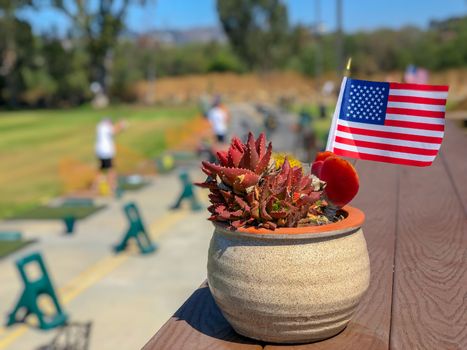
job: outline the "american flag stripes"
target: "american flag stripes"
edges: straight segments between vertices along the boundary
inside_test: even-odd
[[[432,164],[440,148],[444,133],[444,118],[448,87],[443,86],[396,83],[376,82],[344,78],[342,84],[328,139],[327,149],[339,155],[353,158],[417,166],[428,166]]]

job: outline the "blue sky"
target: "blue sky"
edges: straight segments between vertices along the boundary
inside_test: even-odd
[[[443,19],[453,16],[467,15],[467,0],[343,0],[344,15],[343,20],[345,30],[351,32],[359,30],[370,30],[375,28],[384,27],[398,28],[405,25],[413,25],[421,27],[426,27],[431,19]],[[218,25],[218,21],[215,4],[216,0],[148,0],[147,5],[143,8],[135,6],[131,8],[126,19],[128,27],[133,31],[140,32],[156,28],[185,29],[200,26],[213,26]],[[70,26],[67,18],[51,9],[37,11],[24,11],[21,16],[31,21],[35,31],[40,32],[48,30],[53,26],[63,29]],[[315,19],[316,0],[285,0],[289,11],[289,18],[292,23],[312,24]],[[333,30],[336,24],[335,15],[335,0],[320,0],[321,6],[321,19],[327,30]]]

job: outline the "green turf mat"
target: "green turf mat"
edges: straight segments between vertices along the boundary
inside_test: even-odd
[[[134,184],[130,183],[123,183],[119,185],[120,189],[126,191],[138,190],[150,184],[148,182],[144,182],[142,183],[138,183]]]
[[[118,183],[119,189],[123,191],[127,191],[138,190],[150,184],[150,181],[139,175],[131,175],[129,176],[120,176],[118,179]]]
[[[33,242],[34,241],[28,240],[30,241],[18,240],[11,241],[9,240],[0,240],[0,259],[1,259],[12,253]]]
[[[64,206],[56,207],[40,206],[24,212],[17,214],[9,219],[62,219],[71,216],[77,219],[83,219],[105,207],[104,204],[100,206]]]
[[[62,206],[69,207],[93,207],[94,203],[93,199],[89,198],[78,198],[70,197],[63,200]]]

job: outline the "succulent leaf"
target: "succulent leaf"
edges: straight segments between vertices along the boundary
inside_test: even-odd
[[[266,138],[264,133],[261,133],[256,141],[255,145],[256,147],[257,152],[260,158],[264,157],[264,156],[266,152]]]
[[[253,172],[247,169],[239,168],[230,168],[222,167],[219,172],[219,175],[223,182],[232,187],[235,183],[238,187],[242,187],[244,191],[244,189],[258,182],[259,176]]]
[[[223,166],[227,166],[229,165],[228,152],[226,151],[218,151],[216,154],[220,164]]]
[[[252,133],[250,133],[248,139],[247,156],[246,158],[248,162],[249,168],[249,169],[253,169],[253,171],[255,170],[259,160],[259,156],[257,151],[255,142],[254,137]]]
[[[311,173],[316,176],[319,177],[320,177],[321,171],[324,161],[320,160],[318,161],[313,162],[311,169]]]
[[[246,147],[241,141],[241,140],[236,137],[233,137],[232,140],[231,147],[236,149],[241,152],[244,153]]]
[[[243,150],[241,150],[231,147],[228,152],[228,164],[229,166],[238,167],[242,159],[244,154]]]
[[[265,153],[261,157],[261,152],[260,154],[260,158],[257,164],[255,169],[254,169],[257,174],[260,174],[267,170],[271,157],[272,153],[272,143],[269,143],[269,144]]]

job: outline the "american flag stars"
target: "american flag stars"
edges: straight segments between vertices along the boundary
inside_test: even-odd
[[[350,121],[384,125],[385,112],[388,96],[388,90],[387,83],[371,82],[354,80],[352,84],[348,84],[345,89],[343,103],[341,110],[340,117],[342,119]]]

